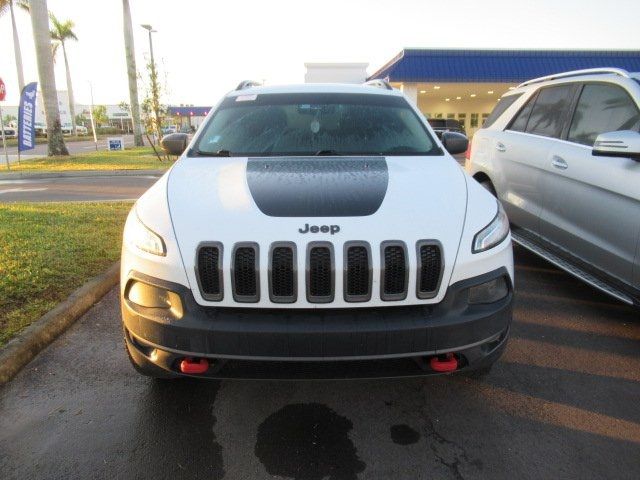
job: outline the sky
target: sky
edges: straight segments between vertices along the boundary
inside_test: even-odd
[[[640,49],[640,0],[318,0],[249,0],[235,1],[213,0],[130,0],[138,70],[143,73],[149,50],[147,33],[139,24],[151,24],[158,32],[153,34],[154,53],[163,86],[163,103],[210,106],[244,79],[264,80],[267,84],[300,83],[304,81],[304,62],[367,62],[371,74],[406,47],[441,48],[612,49]],[[89,104],[91,81],[96,104],[116,104],[129,99],[122,27],[122,2],[118,0],[48,0],[48,8],[60,19],[73,19],[78,41],[67,44],[76,103]],[[17,78],[14,60],[10,18],[8,12],[0,20],[0,76],[7,85],[7,105],[18,104]],[[17,16],[26,82],[38,80],[30,20],[27,14],[19,10]],[[66,90],[64,63],[61,55],[55,65],[57,90]],[[145,86],[140,84],[140,97],[144,94]]]

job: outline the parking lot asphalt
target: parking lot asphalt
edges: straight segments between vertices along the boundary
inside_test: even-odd
[[[302,480],[343,479],[601,478],[640,479],[640,319],[637,312],[610,299],[517,247],[514,322],[508,350],[489,375],[481,380],[458,376],[387,380],[309,382],[207,381],[180,380],[162,383],[137,375],[129,365],[121,339],[117,290],[113,290],[57,341],[44,351],[0,392],[0,479],[98,478],[178,478],[235,479],[289,478]]]
[[[137,175],[133,176],[97,176],[37,179],[0,180],[0,203],[22,202],[81,201],[135,200],[159,179],[159,175]]]

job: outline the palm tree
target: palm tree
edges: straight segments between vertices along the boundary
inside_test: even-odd
[[[123,0],[123,26],[125,45],[125,50],[127,65],[129,88],[130,106],[134,135],[134,141],[136,146],[144,146],[142,135],[140,116],[140,110],[137,87],[137,75],[135,57],[134,39],[133,39],[131,15],[130,11],[129,0]]]
[[[8,10],[10,11],[12,27],[13,37],[14,52],[19,88],[21,92],[24,87],[24,78],[22,60],[20,44],[15,20],[14,5],[14,0],[0,0],[0,17]],[[28,11],[29,8],[27,0],[16,0],[16,5]]]
[[[65,145],[61,127],[52,55],[47,4],[47,0],[30,0],[30,7],[31,19],[41,90],[44,102],[47,125],[48,147],[48,156],[68,155],[68,151]]]
[[[58,45],[62,47],[65,64],[69,106],[69,113],[71,118],[72,130],[72,135],[76,135],[75,108],[71,77],[66,48],[66,40],[72,40],[77,41],[77,35],[73,32],[74,24],[73,20],[67,20],[62,22],[57,19],[53,13],[49,13],[50,20],[53,27],[50,32],[50,36],[55,42],[53,45],[52,54],[55,60]]]

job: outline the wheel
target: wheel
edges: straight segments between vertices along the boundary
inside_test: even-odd
[[[497,195],[494,187],[490,180],[484,180],[480,182],[481,187],[482,186],[488,191],[495,197],[497,197]]]
[[[160,380],[166,380],[178,378],[178,376],[170,373],[155,365],[144,357],[141,353],[129,346],[130,341],[127,337],[126,331],[123,331],[124,341],[126,353],[134,369],[142,375]]]

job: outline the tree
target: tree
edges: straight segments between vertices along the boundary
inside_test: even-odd
[[[61,127],[52,55],[50,43],[49,20],[46,0],[30,0],[30,7],[31,19],[41,90],[43,97],[47,124],[48,156],[69,155],[68,151],[65,145]]]
[[[77,37],[73,30],[74,26],[74,22],[70,20],[62,21],[58,20],[53,13],[49,13],[50,20],[53,28],[50,31],[50,36],[55,41],[52,53],[55,60],[58,45],[62,47],[65,64],[69,106],[69,113],[71,118],[72,130],[74,136],[76,132],[75,105],[70,72],[66,48],[66,41],[71,40],[78,41]]]
[[[125,53],[127,65],[128,81],[129,85],[130,109],[134,134],[134,142],[136,146],[143,146],[143,144],[140,116],[140,107],[138,97],[136,64],[135,59],[135,50],[132,29],[132,25],[129,0],[123,0],[123,28],[125,44]]]
[[[92,111],[94,122],[97,126],[101,126],[108,123],[107,109],[105,105],[95,105]]]
[[[14,122],[18,120],[17,119],[15,116],[8,114],[3,117],[3,121],[4,125],[10,125]]]
[[[24,87],[24,78],[20,43],[15,20],[14,5],[14,0],[0,0],[0,16],[2,16],[8,9],[10,12],[13,36],[14,54],[17,72],[18,82],[20,93]],[[29,6],[27,0],[17,0],[15,4],[27,11],[29,10]]]

